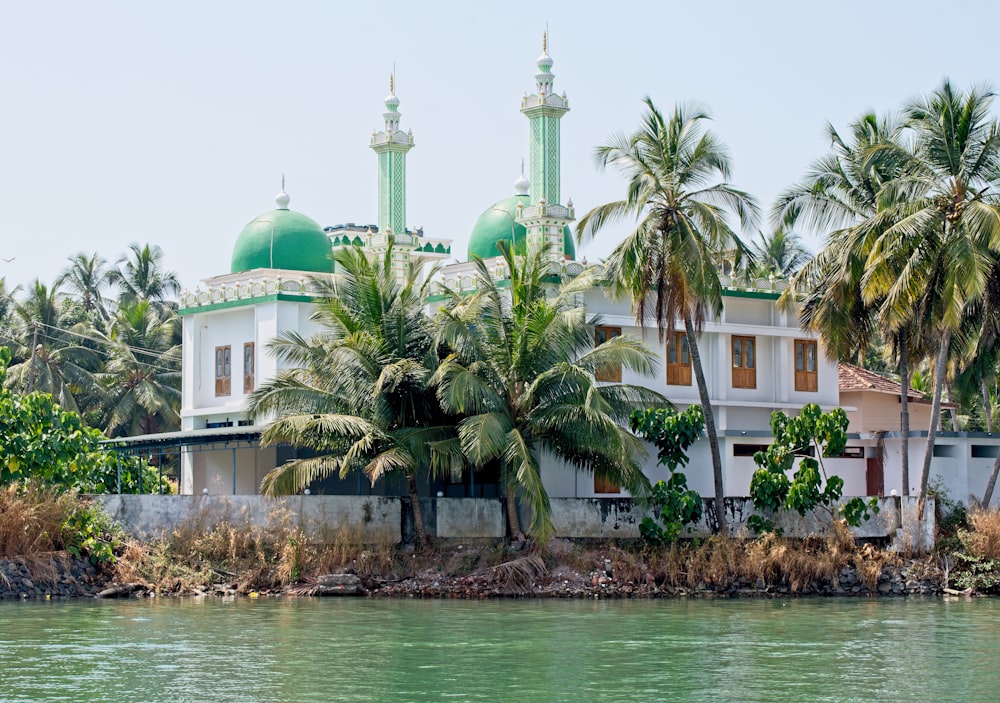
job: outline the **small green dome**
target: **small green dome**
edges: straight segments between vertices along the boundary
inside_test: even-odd
[[[499,201],[484,211],[477,221],[472,231],[468,248],[468,257],[470,261],[474,255],[485,259],[499,256],[498,241],[510,241],[512,224],[513,230],[515,253],[524,253],[526,230],[524,226],[514,222],[518,205],[523,204],[526,208],[531,202],[528,194],[519,194]],[[564,251],[569,259],[575,259],[575,247],[569,226],[564,228]]]
[[[231,271],[235,273],[261,268],[269,268],[322,273],[333,273],[334,267],[331,242],[319,224],[305,215],[280,207],[275,210],[260,215],[245,226],[239,236],[233,251]],[[287,205],[287,195],[283,201]]]

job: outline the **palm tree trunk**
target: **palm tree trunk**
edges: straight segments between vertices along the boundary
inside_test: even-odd
[[[508,525],[511,539],[521,543],[526,539],[521,527],[517,508],[516,491],[514,488],[509,486],[506,491],[505,498]]]
[[[952,431],[957,433],[959,429],[957,418],[957,406],[954,400],[954,396],[953,389],[951,384],[947,384],[946,388],[948,392],[948,401],[952,406],[949,411],[952,427]]]
[[[421,509],[415,474],[411,473],[407,475],[407,484],[414,520],[414,528],[417,547],[425,547],[429,544]]]
[[[713,466],[714,488],[714,501],[717,520],[716,533],[727,533],[727,524],[725,512],[725,501],[724,482],[721,458],[715,421],[702,366],[695,329],[690,316],[686,314],[684,320],[687,339],[701,404],[705,418],[705,429],[710,447]]]
[[[987,433],[993,433],[992,404],[985,376],[981,380],[981,392],[983,397],[984,407],[984,414],[986,423]]]
[[[994,460],[990,476],[983,497],[981,504],[983,508],[988,508],[990,504],[998,476],[1000,473],[1000,452]]]
[[[950,331],[944,334],[935,364],[934,375],[934,387],[932,399],[931,418],[923,461],[918,502],[918,521],[923,519],[930,468],[939,419],[944,382],[947,366],[948,349],[951,335]]]
[[[902,496],[908,496],[910,491],[909,464],[908,460],[910,421],[908,398],[910,386],[908,358],[907,334],[904,330],[899,336],[899,350],[900,354],[899,365],[901,392],[901,466]]]
[[[504,487],[504,499],[507,516],[509,535],[510,539],[520,542],[525,542],[525,536],[521,527],[516,501],[517,487],[516,482],[511,478],[507,464],[503,461],[501,469],[501,480]]]

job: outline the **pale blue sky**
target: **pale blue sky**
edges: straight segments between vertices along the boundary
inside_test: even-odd
[[[284,172],[293,207],[323,224],[376,222],[376,156],[367,148],[371,130],[381,125],[389,72],[395,62],[403,129],[413,129],[417,146],[409,155],[408,223],[432,236],[452,238],[462,259],[474,220],[495,200],[509,196],[527,147],[527,120],[518,112],[520,96],[533,90],[541,34],[548,21],[557,91],[569,94],[571,112],[563,119],[563,197],[572,197],[579,213],[621,195],[623,183],[615,174],[600,175],[593,166],[592,149],[615,131],[635,128],[647,93],[664,111],[680,100],[708,105],[715,118],[711,128],[731,147],[735,184],[755,195],[766,209],[781,189],[802,176],[811,161],[825,152],[824,123],[842,126],[866,109],[893,110],[909,97],[933,90],[946,75],[959,85],[997,81],[996,34],[1000,9],[990,2],[754,2],[533,2],[102,2],[0,2],[0,194],[5,220],[0,266],[9,286],[39,277],[49,283],[76,251],[97,252],[113,260],[132,241],[158,243],[186,288],[203,278],[228,272],[232,246],[243,224],[270,208]],[[611,249],[613,234],[581,249],[592,259]]]

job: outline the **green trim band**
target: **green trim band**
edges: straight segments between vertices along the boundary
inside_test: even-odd
[[[294,295],[285,293],[278,293],[269,295],[221,302],[187,308],[178,309],[178,316],[184,316],[202,312],[209,312],[226,309],[250,306],[261,303],[280,302],[291,302],[314,303],[321,299],[313,296]]]

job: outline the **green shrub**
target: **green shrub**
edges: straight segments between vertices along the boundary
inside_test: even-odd
[[[851,526],[856,526],[880,511],[876,499],[865,501],[854,497],[836,510],[833,506],[842,497],[844,482],[839,476],[827,476],[822,458],[839,455],[846,445],[848,420],[845,411],[838,407],[824,414],[817,404],[811,403],[804,406],[796,418],[779,411],[772,412],[771,427],[774,439],[767,449],[753,455],[758,468],[751,479],[750,496],[757,513],[748,519],[748,526],[758,532],[778,531],[773,519],[782,510],[796,511],[801,517],[821,507],[829,511],[832,516],[838,514]],[[799,466],[789,480],[788,473],[795,467],[796,460]]]
[[[630,418],[632,430],[657,446],[659,463],[668,467],[671,475],[667,482],[659,481],[653,488],[648,504],[653,509],[654,517],[644,517],[640,524],[640,533],[647,542],[654,545],[670,544],[676,541],[684,527],[701,519],[703,508],[702,498],[696,491],[688,489],[685,475],[677,469],[688,464],[687,450],[702,434],[704,426],[704,416],[701,406],[691,405],[681,414],[670,408],[656,408],[633,412]]]
[[[118,490],[120,481],[122,493],[138,492],[142,480],[143,492],[156,492],[159,484],[157,473],[137,457],[117,457],[100,443],[106,438],[100,431],[86,426],[78,414],[63,410],[50,394],[38,392],[20,396],[2,386],[10,359],[9,349],[0,347],[0,485],[31,481],[50,486],[87,493],[112,493]]]
[[[672,543],[677,541],[684,527],[701,519],[703,510],[702,498],[696,491],[687,489],[686,476],[680,471],[672,474],[668,482],[658,481],[653,487],[649,502],[660,523],[648,516],[643,518],[639,527],[640,533],[646,542],[658,546]]]
[[[80,503],[62,525],[62,532],[67,551],[77,557],[86,557],[95,565],[111,564],[114,560],[115,550],[121,543],[121,530],[99,507]]]

